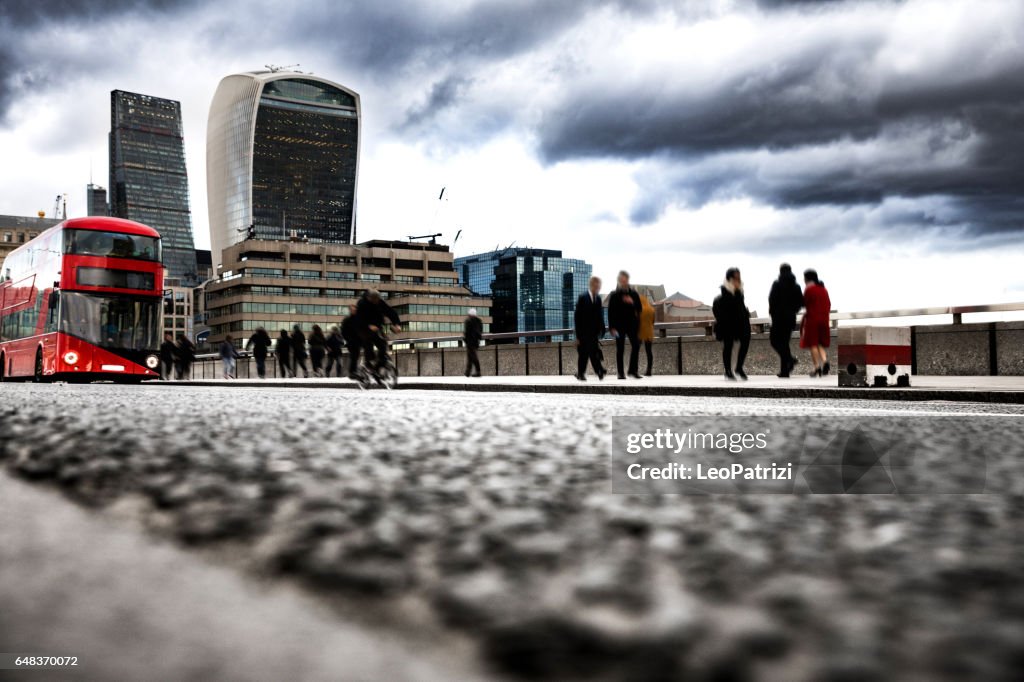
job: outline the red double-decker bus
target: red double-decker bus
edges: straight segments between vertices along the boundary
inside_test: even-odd
[[[163,281],[160,234],[148,226],[119,218],[93,217],[65,220],[9,254],[0,267],[0,380],[11,378],[105,380],[140,380],[157,376]]]

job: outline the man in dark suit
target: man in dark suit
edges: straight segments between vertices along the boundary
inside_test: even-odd
[[[589,291],[579,297],[576,303],[574,317],[576,341],[578,356],[578,371],[575,377],[581,381],[586,381],[586,368],[588,360],[591,364],[596,375],[603,380],[606,372],[602,364],[599,343],[600,339],[605,332],[602,301],[599,293],[601,286],[601,279],[593,275],[589,281]]]
[[[803,293],[792,272],[791,266],[787,263],[780,265],[779,277],[772,285],[769,296],[769,313],[771,320],[770,339],[771,345],[780,357],[781,366],[778,378],[788,378],[797,361],[790,349],[792,333],[796,326],[796,316],[804,304]]]
[[[629,339],[631,348],[628,373],[630,377],[641,379],[638,371],[639,345],[637,335],[642,304],[638,292],[629,285],[629,272],[622,271],[618,274],[617,287],[608,297],[608,327],[616,342],[616,354],[618,379],[626,379],[623,362],[625,343]]]

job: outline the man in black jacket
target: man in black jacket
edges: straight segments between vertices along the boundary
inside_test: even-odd
[[[254,333],[247,342],[245,348],[252,350],[256,365],[259,379],[264,379],[266,372],[266,360],[272,341],[265,329],[262,326],[257,328]]]
[[[748,380],[744,370],[744,362],[749,346],[751,334],[750,315],[745,303],[741,274],[738,268],[729,268],[726,273],[725,280],[722,286],[720,295],[715,298],[713,305],[716,338],[723,343],[723,361],[726,379],[735,380],[737,376],[744,380]],[[732,367],[732,351],[735,343],[739,344],[734,374]]]
[[[478,349],[483,337],[483,326],[475,308],[470,308],[464,326],[464,339],[467,357],[467,362],[465,372],[465,377],[481,377],[481,369],[478,354]]]
[[[578,357],[578,371],[575,376],[580,381],[586,381],[586,367],[588,360],[596,374],[602,381],[606,373],[602,363],[599,343],[606,330],[604,321],[602,301],[600,294],[601,279],[593,275],[589,281],[589,291],[579,297],[576,303],[574,315],[576,342]]]
[[[359,300],[356,307],[356,329],[363,347],[367,363],[372,367],[376,367],[388,361],[387,348],[387,342],[381,330],[389,320],[393,332],[400,331],[401,322],[398,315],[381,297],[379,292],[375,289],[368,289]]]
[[[638,292],[629,285],[630,276],[628,272],[622,270],[618,276],[616,289],[608,297],[608,328],[616,342],[616,354],[618,379],[626,379],[623,362],[625,343],[628,338],[631,346],[628,375],[636,379],[641,378],[638,371],[639,345],[637,334],[641,309],[641,302]]]
[[[769,296],[769,314],[771,319],[770,342],[780,358],[781,366],[779,378],[788,378],[797,361],[790,349],[792,333],[796,326],[796,316],[804,304],[802,291],[788,263],[784,263],[780,266],[778,279],[773,283]]]

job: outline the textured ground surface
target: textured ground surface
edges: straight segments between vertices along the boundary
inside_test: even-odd
[[[0,465],[16,476],[51,484],[105,516],[181,542],[193,557],[303,588],[331,608],[339,623],[421,644],[497,674],[612,679],[1016,679],[1024,666],[1024,484],[1016,467],[1024,441],[1024,408],[982,405],[455,393],[438,391],[362,392],[292,388],[60,386],[4,385],[0,397]],[[850,414],[851,407],[866,414],[994,413],[1017,415],[994,439],[990,460],[1002,474],[999,494],[964,496],[622,496],[608,492],[608,457],[612,415]],[[955,458],[960,446],[953,440],[939,447]],[[22,627],[0,615],[0,632]]]

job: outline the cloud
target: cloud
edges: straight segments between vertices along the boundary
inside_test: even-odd
[[[103,55],[112,47],[103,40],[104,32],[96,27],[116,17],[145,17],[155,19],[196,6],[196,0],[67,0],[4,0],[0,10],[0,126],[6,122],[13,102],[26,93],[47,87],[54,87],[90,70],[124,68],[124,63]],[[90,37],[90,49],[76,51],[52,38],[68,25]]]
[[[1022,230],[1020,187],[1024,185],[1024,78],[1024,45],[1018,38],[1024,27],[1024,5],[1008,3],[975,4],[920,2],[902,4],[834,2],[813,13],[780,13],[758,20],[750,15],[700,27],[677,27],[679,41],[671,47],[676,59],[654,60],[650,65],[622,64],[618,52],[594,66],[589,76],[567,84],[558,102],[546,111],[538,131],[540,156],[550,164],[586,158],[613,158],[649,162],[630,216],[637,224],[653,224],[670,205],[699,206],[704,202],[747,196],[780,208],[822,205],[877,204],[891,197],[948,196],[956,201],[958,219],[977,234]],[[713,60],[700,53],[715,34],[743,45],[741,52],[725,46]]]
[[[1003,240],[1024,230],[1019,188],[1024,185],[1024,42],[1024,3],[957,0],[822,0],[720,0],[713,3],[613,0],[383,0],[366,4],[311,0],[287,6],[273,0],[61,2],[6,1],[0,9],[0,131],[21,125],[43,154],[80,150],[88,137],[96,157],[106,114],[101,96],[114,86],[182,100],[191,176],[201,184],[204,115],[219,77],[269,62],[294,63],[361,91],[364,107],[364,169],[369,168],[377,145],[412,148],[439,166],[496,141],[512,140],[543,163],[536,172],[579,177],[578,195],[595,176],[632,176],[635,192],[618,203],[595,190],[582,216],[605,216],[650,232],[708,207],[737,204],[750,207],[773,232],[762,246],[792,244],[810,222],[831,240],[915,232],[923,239]],[[92,119],[67,104],[91,92]],[[198,225],[202,225],[202,189],[193,201]],[[586,231],[588,217],[565,231]],[[717,239],[720,230],[706,222],[702,228]],[[424,171],[432,188],[440,171]],[[474,172],[489,177],[501,163]]]

